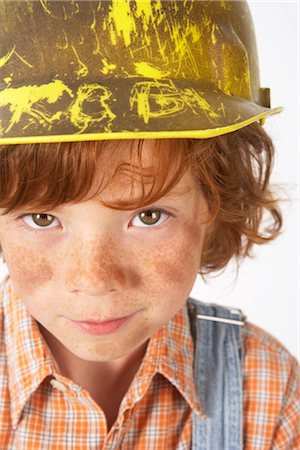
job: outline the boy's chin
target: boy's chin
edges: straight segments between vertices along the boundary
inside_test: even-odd
[[[83,362],[98,363],[110,362],[120,360],[120,362],[136,356],[143,357],[147,347],[149,339],[147,335],[133,335],[130,333],[126,336],[120,336],[118,332],[98,339],[85,338],[85,336],[73,338],[65,336],[54,335],[39,324],[39,328],[45,339],[47,344],[51,351],[53,356],[58,363],[63,362],[68,365],[72,365],[75,361],[79,359]]]
[[[101,363],[125,360],[129,358],[139,351],[139,350],[143,348],[145,349],[144,354],[147,347],[148,340],[140,345],[136,348],[131,349],[117,350],[117,348],[115,352],[109,350],[106,352],[100,351],[102,352],[91,351],[84,349],[81,351],[72,352],[75,357],[80,359],[86,362],[95,363]]]

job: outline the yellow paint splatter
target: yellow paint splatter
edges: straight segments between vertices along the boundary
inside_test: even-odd
[[[68,37],[64,29],[62,30],[64,37],[64,43],[61,44],[59,43],[56,44],[57,48],[61,50],[66,50],[69,46]]]
[[[184,3],[184,9],[186,14],[188,15],[190,13],[194,6],[193,3],[194,5],[194,0],[184,0],[183,5]]]
[[[230,11],[230,10],[232,6],[230,1],[225,0],[221,0],[220,3],[221,7],[226,10]]]
[[[156,118],[175,115],[189,108],[196,114],[200,112],[205,112],[211,119],[219,117],[218,115],[204,98],[197,92],[193,89],[181,89],[175,86],[172,82],[147,81],[145,82],[138,82],[134,85],[131,93],[130,104],[131,110],[135,109],[139,117],[141,117],[144,121],[147,124],[151,118]]]
[[[153,81],[135,83],[131,93],[130,104],[131,110],[136,109],[138,116],[142,118],[146,124],[148,123],[150,118],[155,118],[172,115],[181,110],[182,102],[174,85],[168,82],[164,83]]]
[[[0,59],[0,68],[4,66],[9,60],[14,52],[15,48],[15,44],[12,49],[4,56],[1,58]]]
[[[96,47],[94,51],[93,50],[93,54],[97,54],[100,53],[100,46],[99,37],[96,31],[96,21],[95,12],[93,12],[94,16],[93,17],[93,22],[90,27],[94,35],[96,43]]]
[[[239,114],[234,118],[234,122],[237,122],[241,120],[242,118],[240,114]]]
[[[187,104],[193,111],[196,115],[199,111],[199,107],[202,112],[206,112],[209,117],[213,119],[218,117],[218,115],[211,106],[204,98],[203,96],[198,93],[198,92],[191,88],[191,89],[184,89],[185,97],[186,95],[185,100]]]
[[[49,10],[48,5],[47,7],[48,1],[46,0],[39,0],[44,10],[47,14],[51,15],[51,11]]]
[[[220,104],[219,110],[225,118],[225,116],[226,116],[224,103],[222,101]]]
[[[83,132],[91,125],[96,123],[101,124],[106,121],[106,131],[108,131],[111,123],[115,118],[116,116],[111,110],[107,101],[112,95],[111,91],[106,87],[98,84],[87,84],[80,86],[77,92],[75,100],[69,109],[71,123],[81,130],[78,132]],[[98,112],[92,115],[87,110],[92,103],[96,103],[96,108],[93,109]]]
[[[212,28],[211,35],[213,45],[215,45],[217,41],[215,34],[216,26],[216,24],[212,24]]]
[[[160,79],[168,77],[168,76],[170,72],[164,71],[163,71],[159,68],[154,66],[149,63],[145,62],[139,62],[134,64],[135,66],[136,71],[137,75],[143,76],[149,78]]]
[[[130,0],[112,0],[110,11],[108,16],[108,20],[110,24],[110,33],[111,41],[115,46],[117,43],[117,38],[122,36],[124,40],[125,46],[129,46],[131,42],[131,33],[136,33],[135,22],[133,16],[131,12],[130,4]]]
[[[21,62],[28,66],[29,68],[33,68],[33,65],[32,65],[28,62],[24,59],[26,58],[21,57],[18,52],[14,51],[14,54],[19,58]]]
[[[107,75],[111,73],[113,73],[117,66],[115,64],[111,63],[109,63],[106,59],[102,58],[103,68],[99,71],[105,75]]]
[[[55,81],[39,86],[35,85],[25,86],[18,88],[7,88],[0,93],[0,107],[9,106],[12,113],[9,125],[5,132],[8,132],[13,126],[18,123],[23,115],[26,114],[36,119],[45,119],[44,111],[37,105],[44,100],[49,103],[55,103],[66,92],[70,97],[74,97],[72,92],[61,80],[55,80]],[[47,117],[47,122],[51,123],[53,121],[53,117],[49,114]]]
[[[74,46],[72,44],[72,48],[77,60],[79,65],[79,69],[76,72],[77,76],[77,80],[78,79],[82,77],[85,77],[88,73],[88,67],[81,61],[77,52]]]
[[[192,43],[194,44],[199,41],[201,37],[201,33],[198,26],[194,24],[190,23],[189,23],[186,28],[186,35],[192,37]]]
[[[151,1],[141,1],[137,0],[135,1],[136,9],[136,15],[137,17],[141,17],[143,16],[145,17],[145,21],[149,23],[149,20],[152,16],[152,8]]]
[[[4,78],[4,82],[7,84],[10,84],[12,80],[12,77],[11,76],[9,77]]]
[[[122,37],[126,47],[130,46],[134,37],[137,37],[136,19],[140,18],[144,33],[144,39],[147,39],[147,31],[151,22],[155,28],[158,24],[155,24],[155,18],[157,11],[162,9],[161,1],[159,0],[155,2],[155,6],[153,5],[151,0],[112,0],[112,2],[108,16],[108,24],[104,24],[104,28],[108,27],[110,31],[111,44],[116,45],[117,43],[117,39]]]

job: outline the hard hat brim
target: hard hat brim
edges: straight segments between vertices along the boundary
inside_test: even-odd
[[[105,84],[100,82],[71,86],[57,80],[39,86],[35,85],[16,87],[6,87],[0,94],[0,144],[16,144],[87,141],[94,140],[165,138],[193,138],[204,139],[235,131],[257,121],[263,121],[267,117],[282,111],[282,107],[268,108],[244,98],[228,95],[212,86],[200,84],[186,80],[160,80],[136,79],[113,79],[110,84],[106,79]]]

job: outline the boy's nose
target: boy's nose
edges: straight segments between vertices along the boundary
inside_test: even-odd
[[[82,251],[78,250],[69,260],[65,276],[66,278],[66,285],[69,291],[73,293],[82,293],[93,296],[98,296],[121,291],[130,284],[133,279],[137,280],[132,271],[128,266],[121,263],[120,256],[116,252],[116,250],[103,247],[100,249],[98,245],[98,248],[86,248]]]

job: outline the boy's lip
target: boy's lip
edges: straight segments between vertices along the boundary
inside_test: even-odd
[[[131,314],[126,316],[98,321],[94,319],[88,320],[80,320],[80,321],[69,319],[73,324],[83,332],[89,334],[98,335],[102,335],[109,334],[115,331],[130,320],[136,313]]]
[[[68,319],[71,320],[73,322],[82,323],[101,324],[103,324],[109,322],[114,321],[128,317],[134,314],[135,313],[129,313],[131,314],[127,314],[120,316],[108,318],[100,319],[99,320],[94,318],[88,319],[90,318],[84,319]]]

